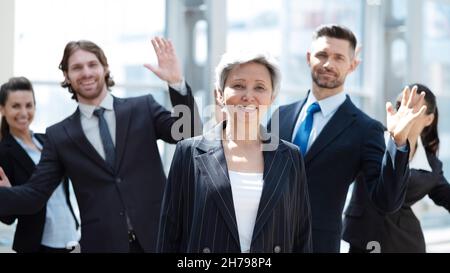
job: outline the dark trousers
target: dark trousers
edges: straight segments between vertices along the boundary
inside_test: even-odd
[[[370,251],[368,250],[363,249],[355,246],[354,245],[350,245],[349,252],[350,253],[370,253]]]
[[[144,253],[144,251],[141,246],[134,232],[130,231],[128,235],[129,235],[129,253]]]

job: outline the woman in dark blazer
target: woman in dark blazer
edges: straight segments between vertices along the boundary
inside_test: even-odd
[[[157,248],[159,252],[203,253],[276,252],[311,252],[311,218],[303,159],[297,147],[269,134],[260,125],[261,118],[274,100],[279,89],[279,68],[272,58],[266,54],[242,55],[225,54],[216,69],[216,102],[223,107],[226,118],[205,135],[182,141],[177,145],[163,199]]]
[[[16,77],[1,86],[0,93],[0,110],[2,115],[0,140],[0,165],[10,180],[11,186],[20,185],[26,182],[32,174],[39,158],[45,135],[32,133],[29,128],[33,120],[35,111],[35,101],[33,88],[29,80],[23,77]],[[62,184],[56,189],[48,204],[36,214],[5,217],[0,218],[1,221],[7,224],[13,224],[16,219],[18,220],[13,245],[13,250],[23,253],[38,252],[68,252],[67,243],[71,242],[77,242],[79,238],[78,231],[78,223],[71,205],[69,195],[69,179],[64,179]],[[68,223],[60,223],[68,220]],[[51,212],[47,213],[48,208]],[[58,230],[64,228],[64,231]]]
[[[409,166],[411,170],[406,196],[403,205],[396,213],[385,215],[377,211],[365,197],[359,200],[352,200],[345,214],[343,239],[350,243],[350,253],[374,251],[372,241],[378,242],[382,253],[426,253],[426,245],[419,220],[410,207],[427,195],[438,205],[450,211],[450,186],[443,174],[442,163],[437,157],[439,147],[438,126],[438,112],[435,95],[425,86],[417,83],[418,91],[424,91],[427,110],[426,114],[418,120],[408,137],[411,149]],[[367,196],[362,193],[355,196]]]

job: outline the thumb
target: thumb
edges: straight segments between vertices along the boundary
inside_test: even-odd
[[[150,64],[144,64],[144,68],[145,66],[146,68],[154,73],[155,73],[156,68]]]
[[[144,68],[145,67],[152,72],[157,76],[160,78],[162,78],[161,73],[161,71],[159,67],[156,67],[150,64],[144,64]]]

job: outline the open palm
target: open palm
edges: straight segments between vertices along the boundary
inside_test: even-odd
[[[8,178],[1,167],[0,168],[0,187],[11,187],[11,185]]]
[[[409,87],[405,87],[402,93],[402,98],[401,103],[399,108],[396,112],[393,106],[389,101],[386,105],[387,117],[387,128],[397,145],[405,145],[410,130],[416,120],[421,116],[425,114],[426,110],[425,100],[424,99],[425,93],[417,94],[417,86],[414,86],[412,90],[409,89]]]
[[[154,66],[150,64],[143,64],[147,68],[160,78],[160,79],[172,84],[180,83],[182,80],[182,72],[181,68],[180,63],[175,53],[174,47],[170,41],[166,39],[158,37],[156,37],[151,41],[155,52],[157,56],[158,66]]]

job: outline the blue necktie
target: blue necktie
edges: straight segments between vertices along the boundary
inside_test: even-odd
[[[294,139],[293,143],[300,147],[300,149],[303,155],[305,155],[307,150],[308,144],[309,139],[312,128],[313,121],[313,117],[315,113],[321,111],[319,104],[316,102],[309,106],[307,110],[306,117],[301,124],[298,130]]]
[[[105,109],[103,108],[99,108],[101,109],[96,109],[93,113],[94,115],[98,117],[99,123],[99,127],[100,135],[104,149],[105,155],[105,160],[108,165],[112,168],[114,168],[115,156],[115,149],[110,132],[109,131],[106,120],[104,117],[104,113]]]

